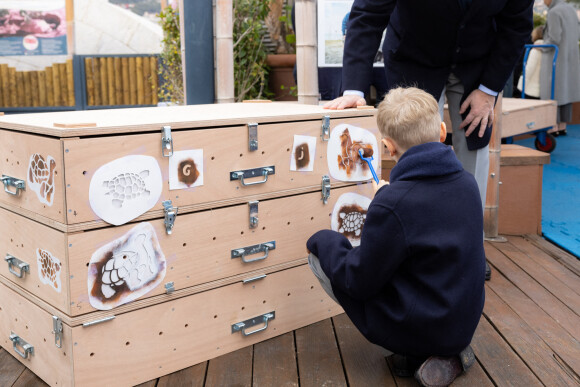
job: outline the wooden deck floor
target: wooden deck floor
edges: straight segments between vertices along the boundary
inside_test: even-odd
[[[580,386],[580,261],[537,236],[520,237],[509,237],[507,243],[486,243],[486,252],[493,269],[492,279],[486,283],[486,302],[484,312],[472,343],[477,359],[476,365],[454,382],[452,386]],[[143,384],[142,387],[224,386],[416,386],[414,379],[394,377],[382,349],[367,342],[354,327],[346,316],[343,314],[317,323]],[[47,385],[25,368],[6,351],[0,348],[0,387],[41,386]]]

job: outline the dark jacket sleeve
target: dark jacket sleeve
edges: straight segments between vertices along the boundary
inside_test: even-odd
[[[353,248],[348,239],[341,234],[330,230],[322,230],[313,235],[307,242],[307,247],[314,255],[318,256],[322,268],[331,281],[333,289],[337,288],[354,299],[365,300],[375,296],[391,279],[394,273],[407,255],[407,248],[404,234],[397,216],[391,211],[380,205],[370,205],[362,233],[361,246]]]
[[[515,1],[507,1],[505,7],[495,18],[498,33],[496,37],[496,43],[491,53],[490,58],[484,71],[480,83],[492,90],[500,92],[503,88],[512,71],[516,63],[520,59],[525,44],[529,41],[531,32],[533,28],[533,7],[534,1],[530,0],[519,0]]]
[[[342,91],[347,90],[358,90],[364,92],[369,89],[371,82],[373,61],[380,45],[382,34],[389,22],[390,16],[396,4],[396,0],[355,0],[351,10],[345,44],[343,59],[342,84],[343,86]]]

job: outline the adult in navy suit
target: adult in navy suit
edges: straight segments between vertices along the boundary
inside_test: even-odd
[[[452,125],[452,139],[454,150],[464,169],[475,175],[484,209],[489,167],[489,151],[488,147],[493,119],[493,110],[498,93],[503,89],[529,38],[532,28],[533,0],[355,0],[351,11],[343,58],[343,96],[327,103],[325,107],[331,109],[342,109],[366,104],[362,91],[369,89],[373,59],[381,40],[382,32],[387,28],[383,49],[388,90],[400,86],[415,86],[427,91],[440,101],[441,115],[446,96]],[[489,279],[491,272],[488,265],[485,278]]]

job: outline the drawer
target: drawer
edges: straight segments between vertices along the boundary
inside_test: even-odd
[[[51,386],[132,386],[290,331],[335,315],[343,311],[324,292],[306,264],[297,267],[273,273],[259,280],[247,283],[240,282],[115,316],[107,321],[93,325],[63,326],[61,349],[55,345],[53,331],[53,316],[23,296],[0,284],[0,344]],[[24,341],[14,349],[10,334],[15,334]],[[26,344],[33,346],[33,353],[29,354],[23,349]]]
[[[306,240],[318,230],[332,227],[339,229],[340,216],[335,207],[345,205],[344,198],[355,196],[365,197],[367,204],[373,196],[371,184],[366,183],[331,189],[327,204],[321,199],[321,191],[280,198],[259,201],[251,208],[248,203],[176,216],[173,232],[167,235],[164,219],[69,234],[58,231],[6,210],[0,210],[5,227],[0,236],[0,254],[16,258],[11,265],[7,262],[0,266],[0,275],[30,292],[69,316],[77,316],[94,311],[120,308],[124,311],[164,301],[171,292],[192,293],[233,282],[250,273],[265,273],[298,264],[307,256]],[[132,270],[147,262],[156,265],[154,269],[141,271],[142,280],[132,279],[122,267]],[[21,270],[18,265],[20,261],[28,264],[28,271]],[[135,256],[140,257],[139,262],[129,263]],[[257,218],[252,228],[250,216]]]

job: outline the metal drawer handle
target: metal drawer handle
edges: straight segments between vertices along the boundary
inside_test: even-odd
[[[231,259],[242,257],[241,258],[244,263],[249,263],[263,260],[267,258],[270,250],[274,250],[276,247],[276,241],[268,242],[246,247],[237,249],[231,250]],[[256,253],[264,252],[264,255],[250,260],[246,259],[246,256],[256,254]]]
[[[4,189],[8,194],[15,195],[15,196],[19,194],[21,190],[25,190],[25,181],[11,177],[3,174],[1,179],[4,185]],[[9,187],[15,187],[15,191],[10,191]]]
[[[9,338],[13,343],[13,348],[15,352],[19,354],[22,358],[27,359],[29,355],[33,355],[34,353],[34,348],[33,346],[29,344],[16,334],[12,332]],[[19,347],[23,349],[21,351]]]
[[[243,336],[247,336],[266,330],[268,326],[269,321],[275,319],[275,312],[273,311],[257,317],[233,324],[231,327],[231,334],[241,331]],[[258,329],[248,332],[246,330],[251,327],[257,325],[262,323],[265,325]]]
[[[264,167],[258,168],[239,171],[230,172],[230,181],[237,180],[241,181],[242,186],[248,186],[266,183],[268,179],[268,175],[275,174],[275,166],[270,166],[268,167]],[[257,181],[250,183],[245,183],[245,178],[250,178],[260,176],[260,174],[263,178],[263,180]]]
[[[19,278],[23,278],[25,272],[30,273],[30,271],[29,264],[25,262],[20,260],[13,256],[9,254],[6,254],[5,260],[8,264],[9,271],[17,277]],[[18,268],[17,272],[14,268]]]

